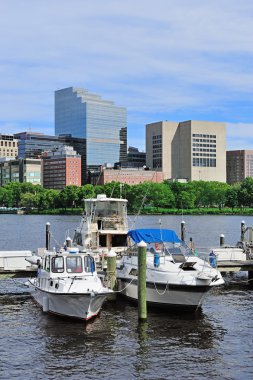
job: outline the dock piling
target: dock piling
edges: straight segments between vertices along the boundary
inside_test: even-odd
[[[50,238],[51,234],[50,229],[51,226],[49,222],[47,222],[46,225],[46,249],[49,250],[50,250]]]
[[[113,290],[116,290],[116,258],[117,256],[115,252],[111,249],[108,254],[107,257],[107,274],[108,278],[109,288]]]
[[[221,234],[220,237],[220,247],[223,247],[225,244],[225,238],[224,234]]]
[[[245,227],[245,223],[243,220],[241,223],[241,240],[242,242],[245,241],[245,234],[246,228]]]
[[[181,224],[181,240],[184,241],[185,241],[185,221],[182,221]]]
[[[147,318],[147,312],[146,291],[146,255],[147,245],[145,242],[141,241],[138,245],[138,310],[139,320],[144,322]]]

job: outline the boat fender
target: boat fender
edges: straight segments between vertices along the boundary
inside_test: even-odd
[[[209,255],[209,262],[212,267],[215,268],[217,267],[217,262],[215,253],[212,251]]]
[[[157,267],[155,268],[159,267],[160,263],[160,256],[158,252],[154,252],[154,267]]]
[[[42,304],[43,308],[43,312],[48,312],[49,310],[49,300],[47,296],[44,296],[42,302],[43,300],[43,306]]]

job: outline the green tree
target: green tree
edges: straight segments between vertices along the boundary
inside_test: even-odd
[[[242,182],[238,191],[238,200],[239,204],[243,207],[245,206],[252,207],[253,203],[253,178],[249,177],[246,177]]]
[[[196,198],[193,192],[194,191],[190,191],[182,190],[178,196],[178,204],[180,204],[182,209],[189,209],[194,208],[195,204],[195,200]]]
[[[21,194],[20,202],[20,206],[23,207],[24,207],[28,210],[36,206],[36,195],[32,193],[26,192]]]
[[[78,188],[78,206],[84,206],[84,199],[94,198],[95,197],[95,193],[93,185],[89,184],[87,184]]]
[[[11,192],[5,187],[0,187],[0,205],[5,207],[9,207],[13,206],[14,201],[13,200],[13,196],[12,192]]]
[[[157,208],[170,208],[175,206],[175,198],[173,193],[168,185],[164,183],[143,183],[141,187],[143,188],[143,192],[145,192],[146,196],[146,202],[144,203],[147,203]]]
[[[236,207],[238,206],[238,199],[239,185],[232,185],[234,186],[229,186],[227,190],[226,191],[225,199],[226,197],[225,204],[225,205],[232,208],[232,210]]]
[[[77,205],[78,199],[78,187],[74,185],[69,185],[71,186],[67,186],[62,190],[61,191],[59,195],[59,199],[62,207],[66,209],[68,207],[72,207],[72,208]]]

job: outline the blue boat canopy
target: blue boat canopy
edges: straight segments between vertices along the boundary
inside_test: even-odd
[[[128,236],[130,236],[135,243],[141,243],[139,242],[143,241],[146,243],[160,243],[167,242],[176,243],[180,243],[182,242],[178,237],[175,231],[166,229],[134,229],[136,230],[132,230],[128,231]]]

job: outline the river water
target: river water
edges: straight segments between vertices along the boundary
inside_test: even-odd
[[[149,310],[147,323],[139,325],[137,307],[121,299],[104,305],[99,317],[88,324],[46,315],[34,304],[23,284],[24,280],[4,279],[0,280],[0,379],[129,379],[253,379],[253,289],[247,282],[247,273],[226,276],[226,285],[212,290],[206,297],[202,309],[197,314],[177,313]],[[56,246],[62,243],[67,235],[73,236],[73,232],[81,218],[77,216],[52,216],[0,215],[0,250],[36,249],[45,246],[45,223],[50,222],[53,237],[51,243]],[[219,246],[219,235],[223,233],[227,244],[235,244],[240,236],[240,224],[243,218],[247,226],[253,226],[253,217],[227,216],[185,216],[187,240],[192,237],[197,248]],[[161,227],[174,229],[180,236],[181,216],[141,216],[133,223],[135,218],[130,216],[130,226],[143,227]]]

